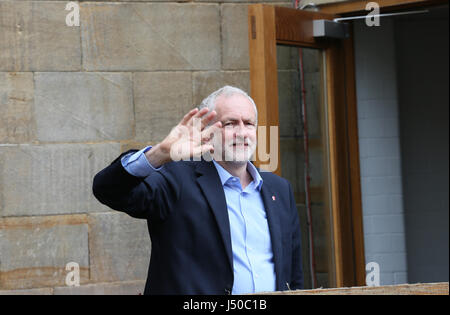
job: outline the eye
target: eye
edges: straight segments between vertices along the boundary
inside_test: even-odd
[[[235,125],[235,122],[233,121],[227,121],[222,125],[226,127],[231,127]]]

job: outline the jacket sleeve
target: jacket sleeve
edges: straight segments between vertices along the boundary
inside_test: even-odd
[[[291,274],[290,289],[292,290],[303,289],[304,285],[302,262],[301,236],[301,230],[297,208],[295,198],[292,189],[291,185],[289,183],[290,205],[292,218],[292,222],[291,226],[292,230],[292,265]]]
[[[165,176],[160,172],[155,170],[148,176],[144,178],[137,177],[132,175],[126,171],[121,162],[121,158],[125,155],[136,150],[132,150],[126,152],[121,155],[108,166],[95,175],[93,182],[93,194],[100,202],[115,210],[124,212],[135,218],[152,219],[158,219],[163,220],[168,214],[172,208],[171,204],[176,198],[178,189],[174,185],[174,181],[170,179],[170,174]]]

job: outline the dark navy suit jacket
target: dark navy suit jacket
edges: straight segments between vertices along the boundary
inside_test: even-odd
[[[228,213],[224,191],[217,171],[212,162],[203,161],[184,161],[167,163],[160,171],[156,171],[145,178],[134,177],[127,172],[121,164],[120,158],[131,150],[123,154],[95,176],[93,186],[94,195],[99,201],[113,209],[125,212],[133,217],[147,219],[152,246],[148,277],[144,294],[230,294],[233,286],[233,261]],[[276,290],[303,289],[300,229],[299,219],[291,186],[287,180],[268,172],[260,172],[263,179],[261,193],[267,215],[272,245],[276,277]]]

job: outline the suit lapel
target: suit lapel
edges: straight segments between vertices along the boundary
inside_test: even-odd
[[[197,180],[211,208],[217,223],[225,248],[231,270],[233,271],[233,264],[230,229],[227,206],[222,184],[221,183],[220,178],[212,162],[201,161],[196,168],[198,176]]]
[[[211,208],[217,223],[226,252],[231,270],[233,271],[233,258],[232,253],[230,229],[228,213],[226,201],[219,175],[212,162],[201,161],[198,165],[196,169],[198,176],[197,180]],[[267,180],[264,180],[261,189],[261,193],[267,216],[271,239],[272,249],[274,258],[275,270],[277,281],[277,290],[281,290],[283,286],[281,277],[282,259],[283,255],[282,250],[281,227],[279,219],[279,202],[276,197],[278,196],[271,187]]]
[[[272,248],[275,266],[275,270],[277,282],[277,290],[281,290],[282,286],[281,272],[282,262],[282,251],[281,226],[280,226],[278,206],[279,202],[276,195],[271,188],[269,184],[266,179],[261,187],[261,195],[264,203],[267,216],[271,239]]]

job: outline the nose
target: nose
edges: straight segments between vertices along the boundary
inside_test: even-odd
[[[245,125],[241,120],[238,125],[237,123],[234,127],[234,133],[235,137],[247,138],[248,136],[248,131]]]

